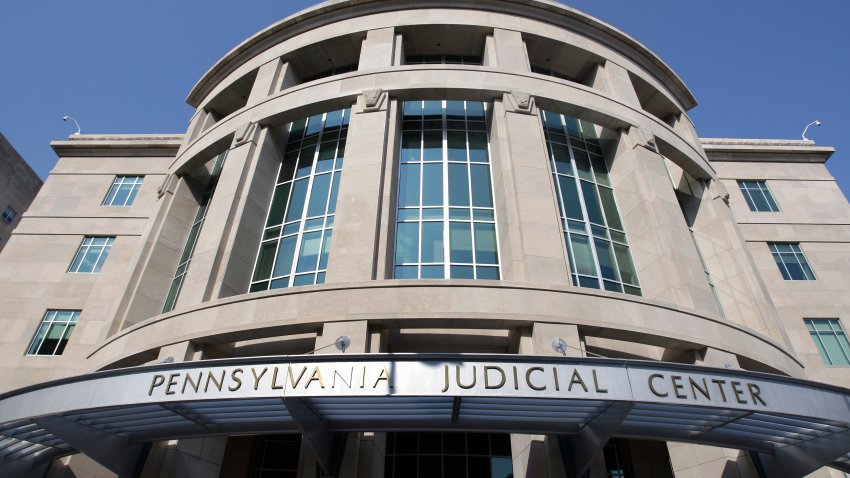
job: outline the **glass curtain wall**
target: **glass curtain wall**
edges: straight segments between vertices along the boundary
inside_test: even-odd
[[[188,237],[183,250],[162,311],[164,313],[172,311],[175,307],[185,278],[201,231],[208,211],[211,200],[216,188],[226,157],[227,153],[225,152],[216,157],[210,175],[209,180],[201,200]]]
[[[627,239],[615,200],[607,168],[593,124],[555,113],[542,111],[542,119],[546,138],[550,167],[553,173],[573,284],[582,287],[601,289],[635,295],[642,295],[630,253]]]
[[[324,283],[331,240],[339,185],[343,164],[345,146],[350,116],[350,108],[317,115],[290,123],[287,145],[280,166],[275,190],[267,218],[250,288],[251,292],[280,288]]]
[[[400,279],[432,279],[449,278],[498,280],[500,276],[495,213],[493,199],[485,104],[480,102],[431,100],[404,102],[399,172],[394,277]]]

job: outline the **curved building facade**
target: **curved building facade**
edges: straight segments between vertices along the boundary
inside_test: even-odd
[[[79,135],[52,144],[60,160],[0,257],[0,312],[5,368],[0,399],[0,470],[15,476],[268,476],[423,477],[842,476],[850,462],[850,344],[847,339],[850,275],[850,208],[824,164],[834,150],[806,141],[700,139],[686,112],[697,103],[681,79],[656,55],[620,30],[575,10],[546,0],[425,2],[327,1],[270,26],[231,50],[198,81],[187,100],[196,110],[185,135]]]

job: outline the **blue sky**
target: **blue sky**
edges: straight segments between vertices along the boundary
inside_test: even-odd
[[[198,78],[223,55],[254,32],[314,2],[296,0],[246,0],[239,2],[219,0],[193,0],[132,2],[111,0],[44,0],[5,2],[0,21],[0,130],[43,178],[57,161],[48,143],[74,133],[73,125],[60,120],[65,113],[78,118],[84,133],[183,133],[192,112],[184,99]],[[850,27],[850,0],[750,0],[681,1],[677,0],[578,0],[566,3],[616,26],[654,51],[679,74],[700,102],[690,113],[701,136],[799,139],[805,124],[819,118],[824,126],[809,130],[809,138],[838,150],[827,164],[845,192],[850,191],[850,120],[843,110],[850,106]]]

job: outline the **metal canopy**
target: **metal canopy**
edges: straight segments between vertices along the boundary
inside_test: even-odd
[[[303,433],[327,474],[337,465],[341,440],[346,432],[412,430],[487,431],[561,435],[562,448],[572,455],[573,474],[579,474],[611,436],[707,444],[753,451],[772,476],[797,476],[826,465],[850,471],[850,390],[765,374],[654,362],[494,355],[369,355],[283,357],[221,360],[130,368],[86,375],[19,390],[0,396],[0,475],[26,475],[20,470],[33,470],[58,457],[83,452],[116,472],[126,472],[129,463],[110,463],[109,456],[128,454],[147,442],[182,438],[242,434]]]

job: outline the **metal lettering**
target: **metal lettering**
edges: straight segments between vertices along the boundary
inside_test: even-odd
[[[592,369],[592,374],[595,390],[598,393],[608,393],[608,390],[606,389],[601,388],[598,381],[597,373],[596,369]]]
[[[224,383],[224,379],[226,371],[222,369],[221,376],[220,380],[216,380],[216,379],[212,372],[208,371],[207,374],[207,380],[205,386],[205,393],[209,390],[210,381],[212,381],[218,390],[221,391]]]
[[[747,385],[754,405],[757,405],[759,401],[762,405],[767,406],[767,403],[762,399],[760,395],[761,391],[759,386],[751,383]]]
[[[444,386],[442,390],[441,389],[441,393],[444,393],[448,390],[449,386],[449,367],[448,365],[444,365]]]
[[[198,371],[198,378],[196,383],[188,372],[184,377],[183,387],[180,393],[185,394],[187,384],[191,384],[191,386],[195,393],[199,392],[200,385],[202,381],[202,377],[203,373]]]
[[[552,369],[554,378],[555,389],[556,391],[560,391],[559,383],[559,379],[557,369],[558,371],[557,367],[553,367]]]
[[[313,372],[307,381],[305,385],[305,389],[307,389],[313,381],[318,381],[321,389],[325,387],[320,371],[320,367],[316,366]]]
[[[165,392],[166,395],[173,395],[177,393],[173,391],[171,391],[172,386],[176,386],[177,384],[176,378],[181,374],[177,373],[173,373],[169,375],[169,377],[168,384],[167,384]]]
[[[241,368],[237,368],[231,372],[231,380],[238,383],[234,386],[228,387],[228,391],[232,392],[238,390],[242,385],[242,381],[237,375],[237,373],[241,374],[245,371]]]
[[[727,399],[723,386],[726,382],[725,380],[717,379],[712,379],[711,381],[717,385],[719,390],[721,394],[722,400],[726,403]]]
[[[698,382],[691,377],[689,377],[689,381],[693,398],[697,400],[697,396],[696,392],[699,391],[706,399],[711,400],[709,392],[707,383],[705,378],[702,379],[702,387],[700,387]]]
[[[572,391],[573,385],[578,384],[583,388],[585,392],[588,392],[588,388],[579,373],[577,369],[574,369],[573,372],[570,383],[568,387],[568,391]]]
[[[484,366],[484,381],[486,389],[497,389],[503,387],[506,381],[506,376],[503,369],[497,366]],[[500,375],[500,381],[495,385],[490,385],[489,375],[489,371],[496,370]]]
[[[747,401],[742,399],[744,392],[741,388],[742,383],[737,381],[732,381],[731,384],[733,390],[735,394],[736,400],[739,404],[747,404]]]
[[[476,366],[472,366],[472,382],[468,385],[464,385],[461,381],[460,372],[461,366],[457,364],[456,369],[456,382],[459,387],[463,389],[470,389],[474,387],[476,383]]]
[[[258,390],[260,381],[264,374],[267,372],[268,368],[264,367],[262,371],[258,376],[255,369],[253,367],[251,370],[254,378],[254,390]]]
[[[531,373],[535,371],[544,372],[543,367],[534,366],[536,367],[530,367],[527,371],[525,377],[527,385],[532,389],[537,391],[541,391],[546,390],[546,386],[535,386],[531,381]]]
[[[287,374],[292,388],[295,389],[303,376],[306,370],[306,366],[302,366],[301,372],[298,376],[297,381],[294,377],[292,371],[292,367],[288,365],[287,370]],[[274,377],[276,378],[277,370],[276,368]]]
[[[388,369],[387,370],[386,365],[382,370],[379,375],[376,379],[374,385],[373,383],[373,388],[377,388],[378,382],[382,380],[386,380],[389,388],[393,388],[393,386]],[[473,384],[474,386],[474,381]]]
[[[344,380],[346,379],[339,373],[335,366],[333,372],[333,379],[331,388],[335,388],[336,378],[339,377],[342,382],[350,389],[353,381],[353,367],[350,368],[349,381]]]
[[[155,388],[164,384],[165,380],[165,376],[160,374],[155,374],[153,377],[151,385],[149,389],[149,394],[147,395],[151,396],[154,389]]]
[[[679,393],[680,390],[684,390],[684,385],[680,383],[682,376],[676,375],[671,375],[671,381],[673,385],[675,397],[681,399],[686,399],[687,396]]]
[[[664,379],[664,374],[654,373],[649,376],[648,381],[648,385],[652,393],[657,396],[663,398],[668,397],[670,393],[661,393],[656,389],[654,384],[654,380],[659,379]]]

